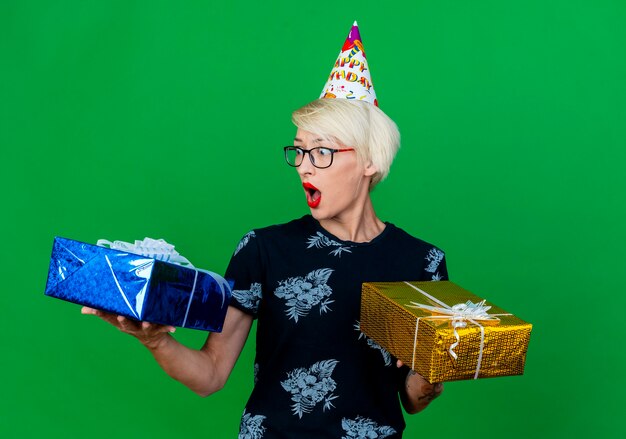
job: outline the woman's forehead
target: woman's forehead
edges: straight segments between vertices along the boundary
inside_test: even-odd
[[[293,142],[297,142],[307,144],[341,144],[336,139],[326,136],[311,132],[298,128]]]

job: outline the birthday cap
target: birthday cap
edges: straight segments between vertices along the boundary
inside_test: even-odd
[[[332,69],[327,82],[321,94],[320,98],[340,98],[352,100],[363,100],[378,106],[375,92],[372,84],[370,72],[360,35],[357,22],[355,21]]]

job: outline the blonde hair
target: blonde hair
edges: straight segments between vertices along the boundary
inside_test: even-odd
[[[347,147],[354,148],[361,163],[370,163],[378,170],[371,179],[370,189],[388,175],[391,165],[400,145],[400,133],[395,123],[381,110],[372,104],[367,102],[342,99],[325,98],[315,100],[292,113],[292,121],[299,128],[321,136],[330,141],[339,141]]]

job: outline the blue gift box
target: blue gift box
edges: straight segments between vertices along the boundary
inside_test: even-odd
[[[97,246],[59,237],[55,237],[53,245],[45,293],[53,297],[143,321],[216,332],[221,332],[231,295],[232,286],[217,274],[162,261],[148,257]]]

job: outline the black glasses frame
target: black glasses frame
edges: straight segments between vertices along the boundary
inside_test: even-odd
[[[333,162],[335,153],[350,151],[354,151],[354,148],[348,148],[336,149],[325,147],[315,147],[308,150],[295,146],[284,146],[284,153],[287,164],[293,167],[298,167],[303,163],[305,154],[309,154],[309,158],[313,166],[319,169],[325,169],[331,166]],[[311,152],[314,151],[319,150],[324,149],[331,152],[330,163],[326,166],[318,166],[315,162],[314,157]],[[292,164],[289,160],[287,155],[289,151],[298,151],[302,153],[300,163],[296,164]]]

